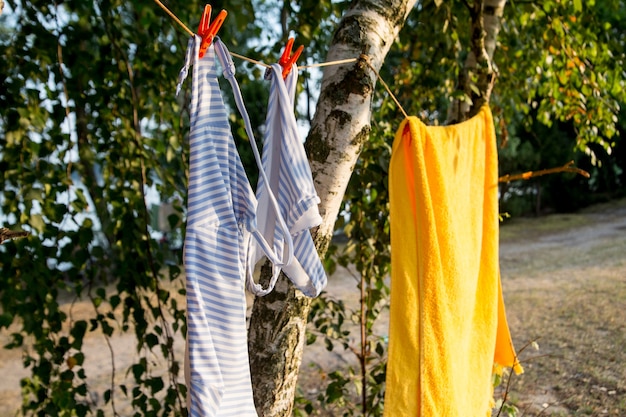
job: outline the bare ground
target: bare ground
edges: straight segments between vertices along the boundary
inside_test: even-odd
[[[572,214],[509,221],[501,227],[501,263],[504,294],[509,324],[525,370],[524,375],[512,377],[508,401],[519,407],[522,416],[626,416],[626,199]],[[327,352],[321,341],[306,347],[301,374],[301,385],[304,393],[313,396],[324,388],[324,374],[354,363],[354,353],[347,351]],[[22,350],[0,350],[0,416],[15,416],[20,405],[20,379],[29,375],[27,370],[22,369]],[[102,406],[102,394],[111,384],[111,355],[102,335],[90,334],[85,341],[85,367],[90,379],[91,401]],[[111,340],[117,372],[115,384],[129,382],[124,370],[137,357],[132,336],[115,336]],[[353,276],[344,271],[340,271],[331,277],[327,293],[343,300],[352,308],[357,308],[359,295]],[[94,312],[88,304],[76,303],[72,311],[74,318],[87,317]],[[127,402],[118,394],[117,410],[122,416],[131,415]],[[377,332],[384,335],[386,331],[386,316],[376,327]],[[4,329],[0,334],[0,346],[8,342],[8,333]],[[177,340],[176,353],[182,359],[182,340]],[[539,350],[530,345],[535,341]]]
[[[501,251],[502,280],[509,321],[518,351],[534,340],[539,346],[539,351],[528,347],[519,354],[526,370],[525,375],[513,379],[511,398],[527,416],[626,416],[626,199],[570,215],[556,215],[543,219],[520,219],[502,228]]]
[[[507,221],[501,228],[500,262],[504,296],[509,324],[525,373],[511,378],[507,401],[519,408],[519,416],[626,416],[626,199],[599,205],[575,214],[553,215],[537,218],[523,218]],[[349,351],[324,354],[324,344],[317,342],[306,349],[305,358],[317,364],[301,373],[300,380],[306,396],[312,399],[323,387],[318,382],[336,368],[356,365],[355,355]],[[348,273],[335,275],[329,284],[328,293],[343,300],[353,309],[358,308],[359,295],[354,281]],[[376,331],[384,336],[387,318],[383,317]],[[331,410],[319,414],[333,416]]]

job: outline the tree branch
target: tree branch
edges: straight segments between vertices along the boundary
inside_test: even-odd
[[[458,123],[475,115],[485,103],[488,103],[494,86],[497,74],[493,62],[497,36],[501,27],[500,19],[507,0],[477,0],[470,9],[471,29],[471,44],[469,48],[469,52],[462,71],[460,71],[457,89],[469,100],[462,100],[458,99],[453,102],[448,111],[447,124]]]
[[[575,173],[581,175],[586,178],[590,178],[590,174],[588,172],[574,166],[573,167],[574,161],[571,161],[560,167],[545,169],[537,171],[529,171],[524,173],[516,174],[509,174],[499,177],[498,181],[502,183],[507,183],[512,181],[521,180],[527,180],[536,177],[551,174],[564,172],[568,172]]]
[[[29,233],[24,231],[13,231],[3,227],[1,228],[0,229],[0,244],[7,240],[24,237],[28,237]]]

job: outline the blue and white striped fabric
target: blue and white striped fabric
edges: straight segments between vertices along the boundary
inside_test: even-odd
[[[185,68],[194,62],[191,108],[190,151],[190,168],[187,224],[184,254],[186,272],[187,314],[188,321],[186,378],[189,389],[189,415],[195,417],[220,416],[257,416],[254,406],[250,376],[245,311],[246,307],[244,288],[247,254],[251,231],[255,229],[257,201],[247,178],[235,146],[217,79],[214,47],[209,47],[203,60],[197,57],[201,38],[197,37],[190,42]],[[182,70],[183,79],[187,70]]]
[[[282,66],[275,64],[268,69],[267,76],[270,80],[270,92],[264,139],[262,165],[268,178],[260,177],[257,188],[256,196],[258,200],[257,219],[259,229],[267,241],[273,242],[273,250],[277,253],[283,252],[285,244],[289,242],[290,234],[294,244],[294,260],[285,266],[274,264],[272,278],[266,290],[253,281],[251,268],[268,252],[255,241],[251,242],[247,287],[253,294],[264,295],[272,291],[281,269],[306,296],[315,297],[323,290],[327,282],[327,277],[311,236],[308,229],[318,226],[322,221],[318,208],[320,200],[314,187],[311,172],[302,141],[299,134],[294,113],[294,104],[298,73],[295,65],[285,81],[282,76]],[[286,235],[283,229],[277,227],[278,219],[271,204],[271,195],[276,195],[282,216],[286,221],[289,231]]]
[[[243,102],[243,98],[238,84],[235,78],[235,67],[230,54],[223,42],[217,36],[214,41],[215,52],[223,69],[223,75],[229,82],[232,88],[235,102],[244,122],[244,127],[249,139],[255,160],[259,169],[259,177],[260,181],[268,182],[268,180],[256,142],[248,113]],[[273,264],[282,267],[290,264],[293,258],[294,251],[292,238],[289,234],[289,229],[283,217],[277,200],[272,190],[268,190],[267,196],[268,208],[267,213],[273,215],[276,220],[275,225],[285,237],[283,246],[281,252],[274,252],[271,246],[260,231],[256,227],[256,221],[250,231],[255,243],[262,249],[264,253]]]
[[[224,70],[224,76],[231,84],[237,106],[243,118],[259,170],[260,182],[269,184],[253,135],[248,115],[235,79],[235,67],[224,44],[216,37],[203,59],[198,58],[200,38],[195,36],[190,41],[184,66],[179,76],[179,89],[193,63],[193,83],[191,105],[190,150],[190,167],[187,220],[184,255],[187,298],[187,338],[185,375],[189,392],[188,401],[189,415],[193,417],[223,416],[256,416],[251,387],[245,314],[246,307],[244,281],[250,269],[251,245],[256,253],[265,255],[279,270],[295,264],[292,279],[307,295],[318,295],[327,278],[316,278],[312,284],[304,281],[310,276],[320,277],[318,267],[303,252],[316,254],[308,229],[309,225],[318,221],[319,215],[310,214],[305,202],[294,203],[298,214],[289,216],[288,227],[272,189],[261,190],[263,205],[259,205],[246,176],[231,133],[226,111],[217,80],[216,55]],[[302,187],[309,202],[315,207],[319,199],[298,182],[288,182],[290,188]],[[294,161],[299,168],[305,159],[288,157],[281,152],[281,160]],[[261,206],[260,218],[264,226],[263,231],[257,228],[257,211]],[[294,263],[294,249],[298,255],[298,261]],[[292,204],[282,196],[283,204]],[[293,119],[293,97],[290,105]],[[265,216],[271,217],[271,222],[265,221]],[[275,229],[269,232],[268,223]]]

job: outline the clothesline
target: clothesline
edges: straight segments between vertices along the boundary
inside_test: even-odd
[[[229,54],[234,57],[250,62],[257,65],[262,66],[266,68],[270,68],[270,65],[267,64],[263,62],[247,57],[246,56],[229,51]]]
[[[408,115],[399,102],[387,84],[382,78],[379,73],[370,62],[369,57],[363,53],[359,58],[352,58],[311,64],[302,66],[298,66],[298,69],[304,69],[352,63],[356,62],[360,59],[364,61],[368,67],[372,70],[387,92],[391,97],[406,119]],[[191,36],[195,36],[195,33],[188,27],[171,11],[159,0],[154,0],[156,4],[160,7],[179,25]],[[260,61],[229,51],[232,56],[266,68],[270,68],[270,65]]]
[[[188,27],[171,11],[159,0],[154,0],[156,4],[160,6],[165,12],[191,36],[195,36],[195,33]],[[357,60],[356,58],[347,59],[327,62],[302,66],[298,66],[299,69],[307,68],[320,67],[334,65],[338,65],[347,63],[356,62]],[[229,51],[230,55],[237,58],[241,59],[266,68],[270,68],[270,65],[260,61]]]
[[[173,20],[177,23],[191,36],[195,36],[195,33],[192,31],[172,12],[159,0],[154,0],[156,4],[160,6]]]
[[[351,58],[299,66],[298,69],[304,69],[352,63],[362,60],[374,73],[405,118],[408,118],[408,115],[388,85],[370,62],[369,56],[362,54],[357,58]],[[534,171],[513,175],[505,175],[499,178],[499,182],[509,182],[522,179],[527,180],[533,177],[560,172],[575,172],[588,178],[589,174],[585,171],[572,166],[573,161],[561,167],[548,169],[540,171]],[[154,0],[167,14],[191,36],[195,36],[195,33],[190,29],[171,11],[159,0]],[[269,69],[270,65],[243,55],[228,51],[232,56]]]
[[[368,67],[372,70],[388,93],[394,101],[397,106],[404,116],[406,120],[409,116],[408,115],[401,105],[398,100],[392,92],[390,88],[380,75],[378,71],[374,67],[371,63],[368,56],[364,54],[361,54],[360,59],[364,60]]]

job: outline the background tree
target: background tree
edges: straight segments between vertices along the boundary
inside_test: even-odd
[[[553,2],[513,4],[505,16],[506,1],[426,1],[406,6],[412,11],[396,45],[382,70],[393,77],[395,86],[402,86],[398,95],[403,108],[432,122],[453,122],[466,119],[491,97],[496,77],[503,79],[502,97],[496,94],[495,111],[506,133],[506,115],[519,115],[528,107],[545,106],[547,116],[540,121],[549,124],[551,118],[571,123],[577,130],[578,147],[590,150],[590,142],[608,148],[615,144],[593,134],[600,130],[610,139],[615,133],[619,103],[624,101],[623,88],[609,89],[613,85],[624,86],[622,67],[624,48],[603,36],[609,24],[600,29],[604,11],[592,9],[595,4],[578,2]],[[322,199],[321,210],[324,221],[315,234],[319,253],[325,255],[340,207],[340,200],[353,169],[361,176],[352,180],[353,189],[348,191],[351,237],[357,240],[351,247],[360,247],[341,257],[343,264],[349,260],[363,266],[365,255],[373,268],[359,268],[359,273],[368,275],[359,283],[362,287],[378,277],[378,287],[384,286],[380,272],[385,270],[387,225],[385,221],[387,209],[368,197],[385,199],[387,155],[395,126],[388,121],[402,118],[401,110],[384,99],[373,119],[370,115],[376,78],[372,71],[360,71],[360,67],[327,69],[324,74],[317,110],[307,142],[316,185]],[[304,336],[304,324],[311,302],[295,292],[285,280],[272,295],[255,302],[250,333],[250,348],[255,387],[255,398],[261,414],[272,415],[289,415]],[[395,2],[356,2],[345,14],[334,35],[327,59],[332,60],[380,50],[388,45],[385,29],[371,28],[373,14],[390,24]],[[495,54],[501,28],[507,40],[522,50],[510,52],[512,48],[505,44],[506,74]],[[559,81],[552,73],[534,82],[543,65],[570,68]],[[593,62],[573,59],[592,47],[609,49],[613,52],[600,56],[596,53]],[[371,119],[380,129],[374,133],[386,137],[388,141],[371,140]],[[542,51],[549,51],[554,42],[563,51],[547,60]],[[512,40],[512,35],[523,31],[528,37],[523,44]],[[371,159],[358,160],[361,150],[372,147]],[[539,91],[559,98],[535,102]],[[377,71],[383,67],[379,55],[370,60]],[[602,91],[587,97],[581,90],[595,87]],[[532,60],[519,60],[520,56],[537,52],[541,55]],[[615,2],[607,8],[615,11],[621,3]],[[613,53],[621,55],[621,59],[612,60]],[[283,361],[284,351],[293,352]],[[602,78],[602,84],[590,82]],[[505,89],[516,84],[514,91]]]
[[[182,265],[179,252],[173,255],[151,224],[149,203],[169,200],[177,208],[170,225],[181,236],[186,195],[188,96],[173,97],[188,37],[150,1],[6,1],[0,24],[0,205],[3,227],[30,231],[30,237],[0,245],[0,327],[13,327],[9,349],[29,345],[23,361],[33,374],[23,382],[24,412],[31,415],[119,414],[120,401],[125,398],[139,415],[184,415],[185,388],[181,383],[181,360],[173,347],[185,332],[184,308],[180,303]],[[295,32],[309,62],[366,56],[353,64],[326,68],[321,84],[307,75],[303,77],[302,115],[312,117],[306,144],[320,198],[324,222],[314,234],[319,254],[326,255],[340,209],[351,213],[338,221],[350,239],[334,262],[357,264],[365,306],[363,320],[372,322],[385,304],[389,252],[386,198],[386,172],[392,135],[404,115],[378,85],[375,70],[390,84],[404,110],[434,124],[463,120],[483,101],[490,101],[504,146],[502,167],[532,169],[540,167],[514,165],[512,161],[547,164],[556,140],[540,129],[560,129],[561,149],[580,149],[587,158],[613,166],[613,183],[623,187],[624,159],[616,158],[619,107],[624,101],[624,0],[523,2],[451,0],[356,0],[351,3],[235,0],[211,5],[233,10],[220,33],[233,50],[271,62],[290,32]],[[262,416],[291,414],[310,304],[283,279],[273,294],[254,303],[249,342],[257,405]],[[111,387],[103,394],[104,404],[92,401],[89,375],[85,371],[84,337],[91,332],[101,332],[111,353]],[[128,370],[134,382],[118,387],[115,378],[127,370],[116,369],[110,337],[127,332],[135,334],[138,359]],[[367,396],[371,413],[380,412],[385,340],[372,338],[379,360],[368,363],[362,350],[363,366],[378,366]],[[244,63],[239,77],[248,103],[265,103],[260,69]],[[182,20],[194,28],[204,5],[193,1],[167,4]],[[89,320],[73,319],[73,302],[86,299],[92,304],[93,314]],[[331,310],[322,299],[310,315],[317,320]],[[233,127],[245,157],[241,128],[234,120]],[[607,173],[598,166],[594,183],[601,183]],[[545,145],[534,147],[532,131]]]

